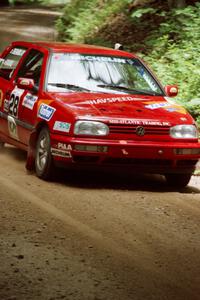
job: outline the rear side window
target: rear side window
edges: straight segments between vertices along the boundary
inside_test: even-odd
[[[19,62],[26,50],[25,48],[17,47],[13,48],[11,50],[4,58],[0,59],[0,76],[4,78],[9,80],[12,76],[13,73],[17,66]]]

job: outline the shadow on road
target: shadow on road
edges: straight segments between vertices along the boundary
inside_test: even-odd
[[[108,189],[141,191],[162,192],[175,192],[196,194],[200,194],[200,188],[197,187],[190,184],[186,187],[178,190],[174,188],[170,188],[166,183],[164,177],[160,175],[146,174],[136,174],[133,172],[129,172],[121,170],[115,171],[117,170],[93,170],[89,169],[79,170],[57,169],[54,177],[53,182],[64,185],[74,187],[85,189]],[[17,160],[21,162],[25,165],[26,161],[26,152],[11,146],[7,146],[1,150],[1,153],[5,154],[11,158]]]
[[[66,170],[62,169],[64,170],[59,170],[59,172],[54,180],[56,182],[61,183],[66,185],[86,189],[111,189],[140,191],[163,192],[174,192],[198,194],[200,193],[200,189],[189,184],[187,187],[180,189],[173,188],[168,186],[165,180],[164,176],[152,174],[136,174],[133,172],[127,172],[125,171],[117,172],[114,170],[110,171],[94,170],[84,170],[78,171],[70,170]]]

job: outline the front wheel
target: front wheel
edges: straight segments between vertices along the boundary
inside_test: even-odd
[[[190,174],[165,174],[165,177],[168,184],[173,187],[182,188],[186,186],[189,182],[191,178],[192,174],[188,173]]]
[[[51,179],[53,174],[54,168],[53,161],[51,153],[51,147],[49,130],[45,127],[40,131],[37,141],[36,148],[35,165],[36,175],[40,178],[46,180]]]

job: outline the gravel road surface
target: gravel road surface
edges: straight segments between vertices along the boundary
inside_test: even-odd
[[[45,182],[37,178],[34,173],[27,173],[25,169],[26,153],[7,145],[0,153],[0,300],[128,300],[200,300],[200,177],[194,175],[188,187],[178,191],[172,190],[167,187],[163,178],[159,176],[135,175],[93,172],[61,172],[55,182]],[[52,27],[57,14],[39,9],[32,10],[23,8],[22,10],[4,9],[0,10],[0,35],[2,48],[13,39],[54,39],[56,34]]]

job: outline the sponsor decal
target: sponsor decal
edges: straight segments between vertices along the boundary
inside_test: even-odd
[[[9,67],[13,67],[15,65],[15,61],[10,59],[6,59],[5,61],[4,59],[4,65]]]
[[[90,104],[94,105],[99,104],[116,103],[126,102],[130,102],[139,100],[140,101],[145,99],[143,99],[130,96],[124,96],[120,97],[116,97],[106,98],[101,98],[93,100],[87,100],[76,104]]]
[[[173,112],[177,112],[183,114],[187,114],[187,112],[185,108],[178,105],[172,105],[168,108],[165,109],[168,111]]]
[[[59,131],[69,133],[71,125],[70,123],[58,121],[55,121],[53,129]]]
[[[70,144],[68,146],[67,144],[67,148],[70,152],[72,149],[72,147]]]
[[[68,145],[64,143],[58,143],[57,146],[58,149],[71,151],[72,150],[72,146],[70,144]]]
[[[46,104],[41,104],[38,110],[38,117],[40,117],[40,118],[45,120],[48,121],[52,118],[53,115],[56,110],[56,109]]]
[[[5,99],[4,102],[4,111],[7,112],[9,111],[9,100]]]
[[[17,56],[23,56],[23,54],[24,54],[26,50],[17,48],[13,48],[10,53]]]
[[[155,121],[141,120],[124,119],[112,119],[108,121],[110,124],[114,124],[129,125],[139,125],[139,126],[141,125],[146,126],[144,125],[149,126],[169,126],[171,125],[170,122]]]
[[[66,158],[71,158],[71,154],[70,151],[63,150],[55,148],[51,148],[51,152],[53,156],[65,157]]]
[[[165,107],[169,107],[170,105],[170,104],[166,102],[162,102],[160,103],[152,103],[148,105],[144,106],[147,108],[152,110]]]
[[[11,137],[17,140],[19,140],[17,126],[15,119],[11,116],[8,116],[8,127],[9,133]]]
[[[66,53],[64,54],[55,54],[53,57],[54,60],[64,61],[68,60],[67,61],[71,60],[74,61],[87,61],[104,62],[116,63],[129,64],[134,64],[134,62],[130,59],[122,58],[118,57],[106,56],[101,56],[85,55]]]
[[[2,106],[3,94],[2,90],[0,90],[0,108]]]
[[[152,110],[161,108],[166,110],[170,112],[177,112],[183,114],[187,114],[187,111],[182,106],[168,102],[159,102],[161,103],[155,102],[144,102],[149,105],[146,105],[145,107]]]
[[[15,88],[11,93],[10,99],[9,102],[9,114],[15,116],[13,117],[18,117],[18,110],[19,104],[21,97],[24,92],[24,90],[22,89],[20,89],[16,87]]]
[[[177,110],[178,109],[174,107],[173,107],[166,108],[167,111],[172,112],[176,112]]]
[[[24,98],[22,104],[22,106],[26,106],[25,107],[30,109],[31,110],[33,109],[34,105],[38,98],[37,96],[33,96],[33,95],[28,93]]]

